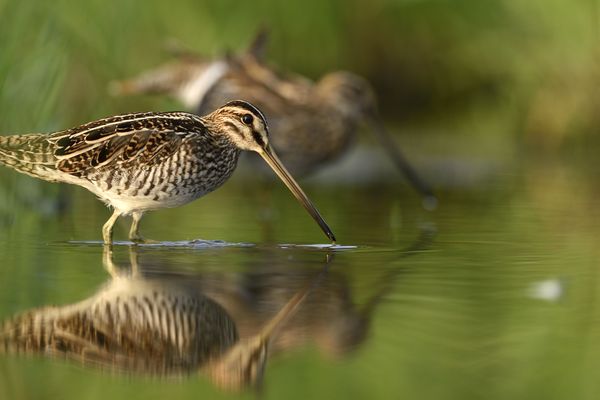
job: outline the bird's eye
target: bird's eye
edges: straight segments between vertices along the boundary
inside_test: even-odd
[[[253,121],[254,118],[253,117],[251,114],[244,114],[241,119],[243,123],[247,125],[251,125]]]

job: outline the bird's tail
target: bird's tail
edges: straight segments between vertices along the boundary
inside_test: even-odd
[[[25,174],[49,181],[58,181],[55,177],[56,173],[55,165],[56,159],[53,153],[52,145],[47,139],[46,134],[26,134],[24,135],[0,136],[0,164],[7,166]]]

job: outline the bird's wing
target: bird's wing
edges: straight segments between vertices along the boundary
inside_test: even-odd
[[[202,131],[204,125],[196,118],[190,118],[189,114],[177,113],[140,113],[113,117],[83,125],[69,130],[53,134],[49,139],[55,146],[54,155],[57,161],[56,169],[69,174],[78,176],[91,169],[99,169],[116,164],[120,164],[124,167],[134,164],[147,166],[158,164],[173,154],[190,133]]]

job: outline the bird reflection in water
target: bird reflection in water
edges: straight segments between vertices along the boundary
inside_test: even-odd
[[[29,310],[3,322],[0,329],[0,353],[37,353],[57,357],[63,357],[112,371],[160,376],[180,376],[200,372],[222,389],[237,390],[260,385],[269,355],[299,349],[311,341],[327,354],[344,355],[364,342],[375,306],[391,287],[392,276],[383,276],[375,295],[360,309],[354,305],[349,284],[342,273],[330,274],[330,255],[322,268],[262,268],[247,274],[214,272],[203,273],[179,271],[171,265],[157,264],[157,259],[141,264],[134,246],[130,248],[130,266],[123,268],[115,263],[110,248],[105,246],[103,263],[112,278],[91,297],[77,303],[58,307],[50,306]],[[401,254],[412,254],[410,249]]]
[[[128,273],[119,272],[120,268],[113,262],[111,250],[105,245],[104,264],[112,279],[91,297],[77,303],[59,307],[46,307],[30,310],[4,322],[0,331],[0,349],[9,353],[39,353],[79,360],[86,365],[94,365],[124,372],[133,372],[155,375],[181,375],[200,371],[222,388],[237,389],[258,384],[261,380],[267,358],[269,340],[301,304],[310,291],[310,286],[298,291],[256,334],[240,340],[235,322],[223,307],[199,291],[183,277],[145,277],[141,274],[136,252],[131,251],[131,267]]]

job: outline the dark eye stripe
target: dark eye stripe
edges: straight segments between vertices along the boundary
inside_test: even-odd
[[[265,144],[261,135],[257,131],[253,131],[252,134],[254,139],[260,146],[264,146]]]
[[[240,107],[250,112],[261,119],[265,126],[267,126],[268,125],[266,119],[264,115],[261,111],[251,104],[245,101],[240,100],[237,100],[229,102],[224,106]]]

